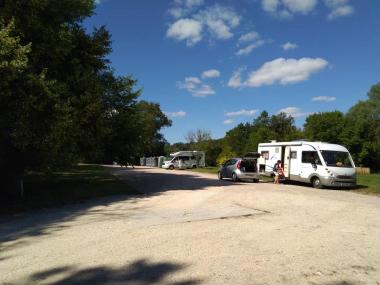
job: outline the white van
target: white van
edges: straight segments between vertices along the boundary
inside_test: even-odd
[[[298,141],[286,142],[279,142],[273,141],[270,143],[260,143],[258,146],[258,152],[262,155],[258,160],[259,172],[266,175],[273,175],[274,164],[279,160],[283,163],[284,175],[284,179],[310,183],[316,188],[323,188],[323,186],[338,187],[354,187],[356,184],[356,171],[354,162],[349,152],[345,147],[340,145],[321,142]]]
[[[205,153],[202,151],[181,151],[174,153],[170,154],[170,159],[164,162],[163,166],[161,167],[165,169],[184,168],[190,168],[205,167]]]

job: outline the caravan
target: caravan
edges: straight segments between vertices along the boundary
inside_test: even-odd
[[[322,188],[323,186],[338,187],[354,187],[356,184],[356,169],[352,158],[349,152],[345,147],[340,145],[321,142],[298,141],[286,142],[279,142],[273,141],[270,143],[260,143],[258,146],[258,151],[261,155],[258,161],[259,173],[267,175],[273,175],[273,169],[275,164],[279,159],[283,163],[284,179],[289,180],[311,183],[316,188]]]
[[[201,151],[181,151],[174,153],[170,154],[170,160],[165,161],[163,165],[162,164],[162,168],[166,169],[183,168],[190,168],[205,167],[205,152]]]

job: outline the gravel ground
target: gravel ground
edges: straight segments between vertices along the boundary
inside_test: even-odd
[[[217,180],[213,175],[182,171],[171,171],[147,168],[125,169],[110,167],[112,172],[146,194],[136,197],[120,196],[95,200],[85,203],[53,209],[48,209],[11,217],[0,217],[0,284],[171,284],[184,285],[207,284],[314,284],[333,285],[380,284],[380,201],[378,197],[362,195],[345,191],[321,190],[292,185],[275,185],[268,183],[235,183]]]

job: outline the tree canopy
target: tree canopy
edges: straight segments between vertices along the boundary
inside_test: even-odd
[[[8,180],[15,176],[20,177],[26,170],[37,169],[46,170],[65,167],[79,161],[100,162],[120,160],[124,163],[131,162],[144,153],[162,154],[165,141],[159,130],[172,124],[157,104],[138,100],[142,90],[136,89],[136,80],[129,76],[115,76],[107,57],[111,50],[111,36],[105,27],[96,28],[90,33],[81,25],[84,19],[92,15],[95,6],[93,0],[1,0],[0,5],[0,138],[0,172],[7,175]]]

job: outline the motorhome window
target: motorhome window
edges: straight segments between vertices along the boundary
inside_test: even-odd
[[[297,159],[297,152],[295,151],[291,151],[290,154],[290,158],[293,159]]]
[[[194,160],[196,159],[195,156],[190,156],[192,157],[189,159]]]
[[[268,158],[269,160],[269,151],[262,151],[261,154],[263,158],[267,160]]]
[[[349,153],[348,152],[338,151],[321,151],[323,158],[324,159],[327,166],[337,167],[341,167],[352,168],[353,166],[349,157]]]
[[[183,161],[188,161],[189,159],[189,157],[187,156],[182,156],[179,158]]]
[[[321,165],[321,161],[320,160],[317,152],[315,151],[303,151],[302,154],[302,163],[310,163],[314,164]]]

